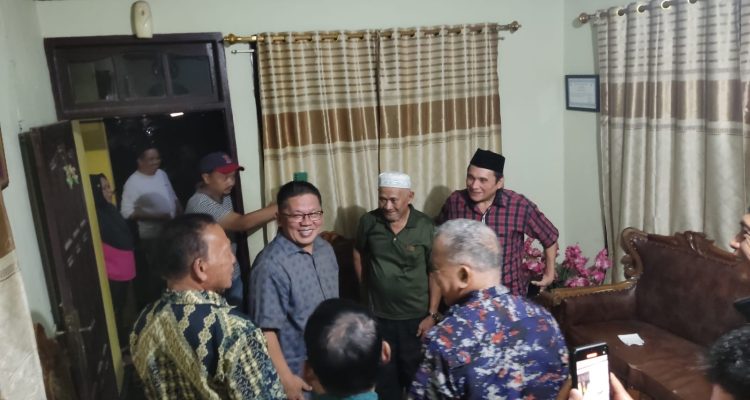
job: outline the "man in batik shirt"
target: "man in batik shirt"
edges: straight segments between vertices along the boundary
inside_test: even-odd
[[[551,284],[555,276],[555,262],[558,246],[558,230],[537,207],[534,203],[521,194],[505,188],[503,171],[505,160],[503,156],[488,150],[477,149],[467,169],[466,180],[466,189],[454,191],[446,201],[437,219],[438,224],[452,219],[463,218],[480,221],[490,227],[496,234],[503,253],[502,284],[508,288],[512,294],[526,296],[529,286],[530,272],[522,267],[523,247],[526,235],[538,239],[545,249],[546,264],[542,279],[530,282],[535,286],[543,288]]]
[[[160,243],[162,275],[167,280],[167,289],[159,300],[144,309],[134,326],[130,339],[133,362],[149,399],[287,399],[267,351],[264,335],[248,318],[229,305],[220,293],[231,287],[234,258],[230,242],[223,230],[209,215],[193,214],[179,217],[168,223],[164,229]]]
[[[502,253],[493,230],[480,222],[466,219],[455,219],[447,222],[438,228],[432,252],[433,277],[437,282],[444,300],[450,307],[442,321],[428,333],[425,342],[425,357],[410,388],[409,398],[416,399],[518,399],[523,398],[554,399],[568,375],[568,354],[565,342],[557,324],[551,315],[541,307],[523,298],[510,294],[508,288],[498,284],[502,262]]]

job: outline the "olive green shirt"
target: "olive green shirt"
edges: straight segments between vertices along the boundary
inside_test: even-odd
[[[389,222],[384,219],[379,208],[361,216],[356,236],[355,247],[360,253],[369,295],[374,314],[381,318],[399,320],[419,318],[427,315],[429,304],[428,269],[434,231],[433,220],[409,205],[410,213],[405,227],[396,235],[392,232]]]

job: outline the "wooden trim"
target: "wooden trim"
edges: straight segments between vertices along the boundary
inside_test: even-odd
[[[149,39],[139,39],[132,35],[89,36],[65,37],[44,38],[45,47],[49,43],[55,48],[90,46],[113,45],[135,45],[154,44],[191,43],[200,43],[210,41],[221,43],[223,39],[221,33],[215,32],[207,32],[203,33],[188,33],[166,34],[158,34]]]

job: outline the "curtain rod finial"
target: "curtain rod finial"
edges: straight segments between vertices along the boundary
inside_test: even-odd
[[[584,12],[583,12],[578,16],[578,20],[581,24],[585,24],[588,23],[590,19],[590,15]]]
[[[238,37],[235,34],[231,33],[227,35],[223,37],[223,39],[226,45],[231,45],[237,42]]]
[[[514,20],[509,25],[509,29],[510,33],[514,33],[521,28],[520,22],[519,24],[518,21]]]

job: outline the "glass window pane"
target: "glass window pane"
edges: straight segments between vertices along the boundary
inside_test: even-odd
[[[118,76],[120,86],[124,98],[164,97],[166,94],[165,82],[162,61],[158,53],[127,53],[117,57],[119,67]]]
[[[170,76],[171,76],[173,94],[176,96],[186,95],[199,96],[212,96],[214,93],[209,56],[191,55],[169,55]]]
[[[114,82],[114,68],[112,58],[103,58],[103,59],[92,61],[82,61],[76,62],[72,61],[68,63],[68,75],[71,86],[73,97],[73,102],[77,104],[99,101],[116,100],[116,96]]]

